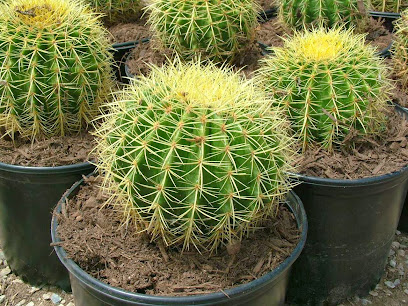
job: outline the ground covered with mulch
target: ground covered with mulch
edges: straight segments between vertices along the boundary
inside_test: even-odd
[[[114,209],[111,205],[102,206],[108,198],[99,190],[100,180],[91,177],[80,190],[77,196],[67,202],[62,214],[58,215],[59,224],[58,234],[67,253],[80,267],[93,276],[108,284],[134,292],[167,296],[180,296],[220,292],[226,289],[246,283],[262,276],[274,269],[290,255],[299,241],[299,232],[293,215],[283,205],[279,210],[277,217],[269,220],[259,229],[240,242],[220,248],[217,253],[198,252],[193,248],[182,253],[180,249],[166,248],[158,243],[151,242],[149,237],[136,232],[135,227],[122,225],[123,213]]]
[[[0,162],[15,165],[38,167],[50,167],[75,164],[84,162],[88,160],[88,156],[95,145],[93,141],[94,137],[89,132],[85,131],[75,135],[60,137],[51,137],[50,139],[38,140],[31,142],[25,139],[21,139],[17,137],[13,141],[7,137],[0,138]]]

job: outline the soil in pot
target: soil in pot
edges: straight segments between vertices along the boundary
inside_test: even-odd
[[[253,280],[274,269],[291,254],[299,240],[299,232],[293,215],[285,208],[280,209],[276,219],[269,221],[264,228],[246,238],[241,242],[219,250],[218,254],[200,254],[194,250],[186,251],[182,254],[177,249],[166,249],[161,245],[150,242],[149,238],[135,231],[134,227],[121,224],[124,215],[108,205],[102,205],[107,200],[98,187],[100,183],[99,178],[90,178],[75,197],[66,203],[62,214],[58,215],[58,235],[62,241],[61,245],[70,257],[85,271],[102,282],[134,292],[167,296],[182,296],[208,293],[233,287]]]
[[[139,19],[131,23],[120,23],[116,25],[109,27],[108,30],[112,35],[110,43],[122,43],[130,41],[136,41],[144,38],[148,38],[152,36],[152,34],[149,28],[149,25],[146,24],[147,20],[147,16],[145,15]]]
[[[36,167],[51,167],[76,164],[88,161],[88,156],[93,148],[93,137],[89,132],[85,131],[76,135],[60,137],[53,137],[39,141],[37,140],[33,142],[24,139],[16,138],[14,142],[10,139],[5,137],[0,139],[0,162],[13,165]]]

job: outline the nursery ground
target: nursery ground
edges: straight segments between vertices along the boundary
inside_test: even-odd
[[[408,234],[397,232],[387,263],[385,275],[375,290],[371,291],[368,297],[362,298],[355,297],[342,304],[342,306],[361,305],[385,305],[389,306],[408,305]],[[56,305],[65,306],[74,306],[73,298],[71,294],[62,291],[56,288],[48,287],[37,288],[24,283],[11,272],[4,258],[4,253],[0,249],[0,305],[15,306],[52,306]]]

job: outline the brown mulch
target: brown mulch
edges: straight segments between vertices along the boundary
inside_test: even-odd
[[[58,234],[62,241],[61,245],[72,259],[89,274],[106,283],[129,291],[154,295],[179,296],[202,294],[224,290],[254,280],[274,269],[290,255],[299,240],[299,232],[293,215],[284,206],[280,208],[277,218],[268,222],[263,229],[259,229],[241,242],[238,252],[227,252],[226,248],[221,248],[217,254],[201,254],[194,250],[182,252],[176,249],[168,249],[151,242],[144,234],[138,233],[132,225],[126,226],[122,224],[123,214],[115,210],[109,205],[101,206],[107,200],[98,187],[100,180],[91,177],[75,197],[65,204],[64,214],[58,214],[59,225]]]
[[[76,135],[60,137],[54,137],[44,140],[31,142],[24,139],[15,139],[14,143],[10,139],[0,138],[0,162],[9,164],[25,166],[50,167],[65,165],[69,165],[84,162],[88,160],[88,156],[94,146],[93,137],[92,135],[85,131],[83,133]]]
[[[376,176],[397,171],[408,164],[408,148],[407,144],[408,128],[408,121],[404,120],[401,116],[394,111],[389,110],[388,114],[389,118],[386,131],[380,136],[373,135],[353,138],[354,146],[347,149],[344,145],[340,150],[330,153],[320,148],[315,149],[311,148],[306,151],[299,159],[294,162],[294,165],[298,166],[297,172],[310,176],[337,179],[355,179]]]

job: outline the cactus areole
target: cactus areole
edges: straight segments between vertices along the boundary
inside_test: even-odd
[[[63,135],[80,131],[95,115],[101,102],[105,99],[110,89],[111,72],[110,68],[111,56],[108,51],[108,43],[106,32],[99,23],[98,17],[76,1],[68,0],[12,0],[3,2],[0,7],[0,127],[7,134],[14,138],[15,134],[32,139],[45,136]]]
[[[353,35],[351,30],[333,30],[317,29],[310,32],[296,33],[294,37],[286,40],[284,48],[273,48],[273,55],[264,59],[259,74],[269,91],[277,98],[278,106],[286,110],[293,129],[305,149],[313,143],[323,146],[330,151],[337,144],[342,143],[350,132],[354,131],[360,133],[376,133],[382,129],[385,118],[383,111],[387,104],[391,87],[388,77],[388,71],[382,60],[375,55],[376,49],[365,44],[364,35]]]
[[[205,57],[217,61],[230,61],[251,42],[254,40],[257,23],[258,8],[253,0],[210,0],[206,1],[198,0],[154,0],[147,8],[150,14],[149,18],[149,22],[157,40],[161,43],[162,47],[173,50],[182,57],[186,59],[198,54],[203,58]]]
[[[279,200],[283,198],[290,187],[285,174],[290,168],[289,161],[292,155],[291,143],[286,122],[281,114],[270,110],[270,102],[264,92],[257,90],[253,81],[245,81],[237,74],[226,68],[218,69],[212,63],[202,67],[198,62],[183,64],[176,62],[162,68],[152,67],[150,78],[142,77],[128,88],[118,94],[115,102],[111,104],[98,131],[99,137],[98,153],[99,167],[105,178],[104,185],[113,195],[110,201],[124,208],[128,220],[132,220],[140,230],[148,232],[154,239],[158,238],[168,245],[181,244],[185,250],[192,246],[198,249],[215,250],[219,244],[241,239],[242,235],[252,230],[266,218],[276,213]]]

